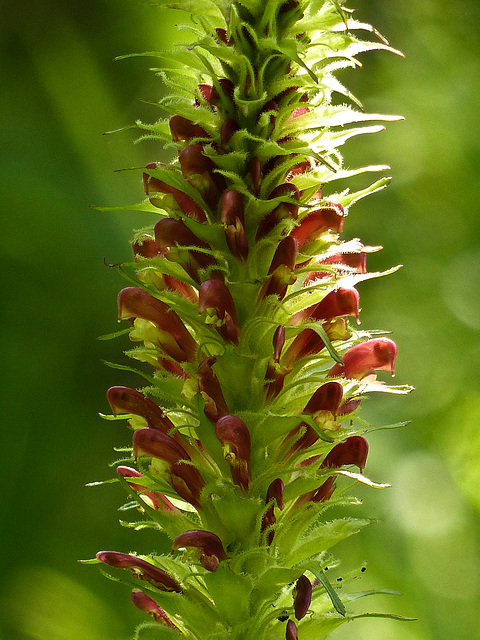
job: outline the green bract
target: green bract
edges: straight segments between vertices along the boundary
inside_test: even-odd
[[[351,518],[336,519],[326,510],[358,502],[345,492],[356,481],[383,488],[362,475],[368,452],[365,422],[356,416],[366,391],[409,392],[409,386],[390,386],[376,379],[378,370],[393,373],[397,347],[391,339],[357,328],[359,297],[355,283],[383,274],[366,272],[367,254],[380,248],[340,238],[348,210],[355,201],[388,185],[389,178],[380,179],[354,193],[336,184],[358,174],[388,170],[385,166],[345,168],[339,148],[352,137],[381,130],[374,122],[395,120],[399,117],[365,113],[357,99],[335,78],[336,71],[359,65],[356,55],[378,48],[396,53],[372,27],[352,19],[352,12],[332,0],[254,0],[234,2],[198,0],[158,4],[189,11],[195,42],[172,51],[146,54],[157,57],[159,74],[171,92],[158,103],[164,117],[155,124],[136,123],[144,136],[175,147],[179,157],[169,165],[156,160],[142,169],[146,201],[131,208],[154,213],[151,227],[136,233],[132,243],[134,259],[121,267],[133,274],[130,285],[118,294],[119,318],[130,323],[128,331],[134,346],[126,353],[139,363],[148,386],[140,390],[114,386],[106,393],[115,419],[126,418],[133,431],[132,448],[118,465],[118,478],[146,519],[126,526],[154,528],[172,538],[173,556],[140,556],[101,551],[98,560],[124,572],[111,574],[133,587],[132,602],[154,618],[137,630],[135,638],[245,639],[268,640],[286,637],[319,640],[354,615],[349,613],[349,602],[368,593],[347,593],[344,584],[331,585],[326,574],[337,564],[329,552],[336,543],[361,530],[370,521]],[[373,41],[358,38],[364,31]]]

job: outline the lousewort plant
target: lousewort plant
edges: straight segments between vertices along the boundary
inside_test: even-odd
[[[367,271],[367,255],[380,249],[341,237],[352,204],[388,185],[386,176],[353,193],[345,186],[353,175],[388,170],[385,166],[345,168],[339,148],[352,137],[383,129],[372,122],[398,120],[397,116],[369,114],[336,77],[337,71],[360,65],[356,55],[376,49],[397,53],[372,26],[356,20],[340,0],[182,0],[158,4],[191,12],[192,43],[158,54],[159,74],[171,93],[158,103],[164,117],[152,125],[137,123],[146,138],[158,140],[160,159],[165,145],[176,149],[176,159],[168,165],[155,158],[142,169],[145,200],[132,208],[153,213],[151,226],[134,233],[132,261],[119,267],[131,280],[118,296],[118,317],[133,344],[127,354],[143,367],[144,388],[111,387],[106,394],[112,413],[107,419],[126,420],[133,433],[131,447],[117,464],[117,475],[143,519],[126,525],[135,528],[151,527],[172,540],[170,555],[101,551],[96,555],[109,576],[130,586],[132,604],[151,616],[137,629],[135,638],[320,640],[348,619],[382,614],[349,612],[349,602],[373,592],[348,592],[348,581],[328,581],[336,562],[331,547],[367,526],[370,520],[333,516],[336,507],[359,503],[347,493],[356,482],[382,488],[362,474],[367,463],[369,426],[358,415],[366,392],[408,393],[410,387],[388,385],[398,351],[394,342],[380,333],[360,329],[358,283],[385,274]]]

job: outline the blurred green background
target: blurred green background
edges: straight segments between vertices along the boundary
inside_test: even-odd
[[[130,230],[143,225],[144,219],[132,213],[97,213],[88,205],[138,202],[143,194],[137,173],[114,173],[115,169],[142,165],[162,155],[151,143],[132,146],[132,132],[102,138],[102,132],[126,126],[139,117],[151,122],[160,114],[139,99],[157,99],[163,88],[149,69],[151,58],[112,62],[115,55],[163,48],[179,38],[174,26],[179,14],[164,13],[140,0],[49,0],[45,2],[4,0],[0,5],[1,305],[3,378],[0,386],[3,442],[1,531],[0,640],[126,640],[143,616],[130,605],[127,590],[104,579],[96,569],[76,563],[101,549],[161,551],[165,543],[148,532],[132,532],[117,525],[124,494],[117,485],[84,489],[84,483],[109,477],[113,446],[127,443],[126,432],[117,424],[102,421],[96,413],[106,411],[105,390],[113,384],[138,384],[138,380],[103,366],[99,359],[119,360],[119,342],[98,342],[95,337],[116,330],[116,295],[124,280],[102,263],[128,259]],[[372,397],[363,413],[377,425],[412,419],[408,428],[372,434],[368,473],[376,481],[393,483],[389,491],[364,490],[358,516],[377,516],[381,522],[337,549],[346,572],[368,559],[368,568],[357,588],[395,588],[406,595],[360,601],[358,610],[392,611],[419,619],[409,623],[370,619],[350,623],[332,635],[339,640],[462,640],[478,638],[478,608],[480,604],[480,289],[479,168],[480,5],[477,0],[351,0],[359,19],[372,22],[406,58],[379,52],[362,57],[363,68],[342,77],[370,111],[404,114],[406,121],[388,125],[386,132],[352,142],[346,153],[347,163],[389,163],[395,180],[388,189],[355,205],[347,221],[345,237],[360,236],[365,244],[382,244],[385,251],[370,258],[370,270],[402,263],[404,268],[391,277],[361,284],[363,326],[392,330],[399,347],[396,383],[413,383],[417,392],[407,397]]]

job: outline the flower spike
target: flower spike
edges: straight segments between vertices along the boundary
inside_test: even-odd
[[[125,332],[134,344],[125,354],[140,364],[147,395],[131,387],[111,386],[106,395],[115,418],[127,419],[133,446],[119,448],[127,458],[116,465],[116,481],[130,496],[123,512],[141,519],[125,523],[133,530],[149,527],[174,541],[169,557],[99,552],[98,561],[133,573],[139,587],[130,595],[133,604],[154,619],[139,626],[136,637],[241,638],[300,640],[328,635],[328,630],[358,615],[346,609],[354,598],[346,592],[342,602],[324,575],[332,546],[367,523],[345,513],[325,519],[329,506],[355,504],[345,496],[347,478],[360,480],[367,461],[369,426],[358,411],[370,389],[403,394],[408,388],[375,380],[379,370],[394,373],[397,348],[393,340],[354,329],[360,320],[360,297],[355,284],[380,273],[367,274],[366,256],[378,249],[343,235],[353,203],[387,185],[388,177],[353,188],[350,177],[360,181],[367,172],[384,170],[382,166],[349,167],[341,155],[342,145],[352,137],[382,129],[375,123],[396,117],[367,113],[336,77],[344,67],[358,65],[357,56],[372,49],[394,51],[373,27],[354,18],[343,0],[162,0],[159,4],[185,10],[190,17],[189,43],[158,54],[158,71],[169,92],[158,101],[164,115],[151,126],[138,122],[143,135],[161,148],[176,150],[168,163],[151,162],[142,169],[145,200],[132,209],[150,214],[151,222],[133,233],[133,257],[120,268],[131,284],[118,295],[118,318],[129,322]]]

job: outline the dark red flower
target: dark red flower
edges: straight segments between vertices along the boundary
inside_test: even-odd
[[[212,368],[216,361],[215,357],[211,356],[202,361],[197,370],[199,377],[199,388],[205,403],[204,410],[205,414],[212,422],[216,422],[220,418],[228,414],[229,412],[219,381]]]
[[[148,170],[152,171],[165,165],[153,162],[146,165],[147,172],[143,174],[144,189],[152,204],[161,208],[170,205],[170,207],[181,211],[187,216],[199,222],[206,222],[207,218],[205,212],[191,197],[180,190],[169,185],[160,179],[150,175]],[[173,199],[165,204],[163,198],[158,198],[157,194],[171,195]]]
[[[257,241],[264,237],[268,233],[278,224],[286,218],[296,220],[298,216],[298,204],[286,201],[279,204],[269,213],[262,220],[259,225],[256,236]],[[296,186],[292,183],[284,183],[275,188],[269,195],[269,199],[273,199],[282,196],[286,199],[293,200],[298,202],[300,199],[300,192]]]
[[[292,230],[291,235],[296,238],[300,249],[305,245],[316,240],[325,233],[332,231],[339,233],[343,230],[344,212],[343,208],[340,204],[332,203],[328,203],[328,205],[323,207],[308,214],[301,220],[297,227]]]
[[[169,356],[178,362],[188,361],[192,362],[196,359],[197,344],[183,323],[179,316],[164,303],[143,289],[133,287],[129,287],[120,291],[118,298],[118,309],[119,319],[134,318],[140,318],[152,322],[158,329],[154,336],[157,346],[161,347]]]
[[[268,507],[262,517],[261,528],[261,532],[263,533],[267,531],[266,539],[267,545],[271,545],[273,541],[275,532],[272,528],[276,521],[275,512],[275,503],[280,510],[282,510],[284,506],[283,502],[284,484],[280,478],[276,478],[269,486],[266,497],[266,503]]]
[[[294,274],[297,254],[297,241],[289,235],[281,240],[275,252],[268,272],[270,276],[260,291],[258,299],[260,301],[270,295],[276,295],[282,301],[287,291],[289,285],[293,284],[297,280]]]
[[[206,324],[213,325],[219,333],[225,340],[234,344],[238,344],[240,329],[232,296],[228,288],[221,280],[215,279],[204,280],[199,289],[198,310],[199,313],[206,312]]]
[[[119,552],[109,551],[101,551],[96,554],[97,559],[103,563],[116,568],[124,568],[132,570],[134,577],[144,580],[163,591],[173,591],[179,593],[183,592],[178,582],[167,573],[154,565],[136,556]]]
[[[136,458],[143,455],[154,457],[164,461],[168,467],[168,473],[166,479],[179,496],[197,508],[200,508],[200,495],[205,483],[198,470],[191,464],[191,458],[184,448],[173,438],[158,430],[143,428],[135,431],[133,435],[133,451]]]
[[[193,547],[199,549],[199,560],[203,567],[209,571],[216,571],[220,562],[227,558],[222,542],[218,536],[211,532],[203,530],[190,530],[182,533],[175,539],[172,548],[172,552],[181,548],[188,547]]]
[[[178,629],[178,627],[172,622],[163,609],[149,596],[141,591],[132,591],[130,596],[132,604],[142,611],[152,616],[156,622],[157,622],[173,629]]]
[[[108,389],[106,396],[115,417],[120,413],[134,414],[144,418],[147,426],[154,429],[158,429],[166,433],[175,429],[174,425],[157,404],[140,392],[133,389],[121,386],[115,386]]]
[[[204,149],[202,144],[198,143],[185,146],[179,153],[179,160],[183,176],[198,190],[207,204],[213,209],[215,209],[221,192],[226,188],[225,178],[220,174],[214,171],[216,166],[212,160],[204,154]]]
[[[302,505],[309,502],[317,503],[324,502],[330,499],[335,489],[335,485],[336,475],[332,475],[317,489],[306,493],[300,496],[295,503],[295,509]],[[318,460],[318,455],[314,457]]]
[[[180,264],[191,278],[199,283],[200,279],[199,270],[211,268],[217,263],[212,255],[206,252],[194,250],[196,248],[211,251],[211,246],[201,240],[188,228],[182,220],[178,220],[171,218],[163,218],[156,224],[154,229],[156,242],[160,249],[168,249],[164,255],[167,259]],[[190,247],[188,250],[183,247]]]
[[[343,396],[343,386],[339,383],[331,382],[327,382],[317,389],[305,407],[303,413],[311,415],[319,428],[326,431],[330,431],[338,429],[339,425],[335,423],[338,409]],[[319,437],[314,429],[309,425],[302,423],[291,432],[287,437],[285,441],[289,440],[297,435],[304,428],[304,433],[293,444],[288,451],[285,457],[287,459],[291,457],[294,453],[300,450],[305,450],[317,441]]]
[[[297,581],[293,590],[295,618],[300,621],[306,614],[310,606],[312,597],[312,585],[309,579],[303,574]]]
[[[208,138],[210,137],[203,127],[179,115],[175,115],[170,118],[169,123],[173,141],[177,142],[180,141],[188,141],[193,138]]]
[[[229,190],[224,193],[221,199],[221,221],[224,226],[228,246],[231,252],[235,257],[246,260],[248,253],[248,243],[245,232],[244,225],[245,223],[243,197],[240,193],[234,190]]]
[[[141,473],[130,467],[119,465],[116,470],[118,474],[125,478],[129,485],[133,490],[141,492],[140,497],[147,505],[158,511],[161,511],[167,513],[180,513],[179,509],[173,505],[167,497],[159,492],[151,491],[146,491],[144,486],[135,483],[132,479],[135,478],[143,477]]]
[[[251,446],[250,435],[247,427],[242,420],[232,415],[225,415],[218,420],[215,425],[215,431],[216,435],[223,447],[225,458],[230,467],[233,481],[247,492],[250,482],[250,460]]]
[[[345,465],[355,465],[362,471],[365,466],[368,453],[368,443],[362,436],[351,436],[344,441],[334,446],[332,450],[327,454],[320,467],[329,468],[339,468]]]
[[[347,378],[362,379],[370,375],[374,374],[376,370],[384,370],[390,372],[393,376],[397,349],[396,345],[390,338],[373,338],[365,342],[356,345],[347,351],[343,356],[343,365],[336,363],[328,373],[329,377],[334,377],[338,376]]]

